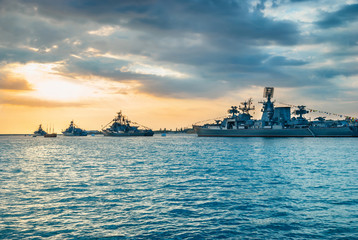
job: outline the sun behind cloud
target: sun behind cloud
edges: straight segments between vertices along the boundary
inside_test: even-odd
[[[68,102],[78,101],[85,98],[91,98],[94,94],[95,89],[80,83],[67,78],[61,75],[55,70],[59,64],[54,63],[48,64],[33,63],[29,63],[29,64],[13,66],[12,71],[18,74],[22,74],[25,79],[32,85],[33,91],[26,93],[26,96],[37,98],[42,100],[46,100]]]

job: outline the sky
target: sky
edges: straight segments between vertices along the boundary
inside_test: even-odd
[[[67,127],[72,119],[80,127],[90,130],[103,128],[121,110],[129,119],[154,129],[164,128],[171,129],[188,127],[199,121],[225,116],[228,108],[252,97],[256,108],[254,116],[259,117],[264,86],[275,87],[276,106],[282,103],[307,106],[312,109],[358,117],[358,0],[249,0],[101,0],[64,0],[60,1],[42,0],[0,0],[0,133],[32,133],[41,123],[45,128],[54,127],[58,133]]]

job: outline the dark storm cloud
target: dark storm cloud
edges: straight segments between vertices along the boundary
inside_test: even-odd
[[[271,18],[263,13],[267,6],[266,1],[261,1],[256,5],[249,1],[224,1],[196,0],[191,1],[137,0],[106,1],[84,0],[72,1],[24,0],[12,1],[0,1],[0,64],[36,62],[61,62],[60,73],[71,76],[99,76],[115,81],[140,83],[140,91],[160,96],[187,97],[210,97],[223,95],[230,91],[255,85],[273,84],[278,87],[316,86],[327,83],[326,79],[341,75],[352,76],[355,71],[348,71],[351,65],[337,60],[337,69],[331,70],[319,66],[323,58],[338,59],[347,55],[356,56],[354,48],[357,43],[357,35],[354,31],[332,34],[325,30],[333,26],[345,25],[356,20],[357,5],[347,5],[335,12],[323,14],[315,26],[321,28],[319,32],[302,34],[302,28],[299,22]],[[327,42],[340,47],[316,57],[308,57],[298,54],[291,56],[289,50],[284,53],[272,51],[277,47],[292,48],[308,43],[315,44]],[[159,66],[183,73],[187,77],[163,76],[137,71],[129,71],[128,67],[139,62],[148,65]],[[312,5],[316,1],[292,1],[273,1],[272,9],[291,4]],[[104,26],[115,29],[112,33],[102,35],[94,32]],[[124,61],[119,58],[103,57],[107,55],[128,56]],[[352,49],[345,48],[348,39]],[[314,63],[319,67],[310,67]]]
[[[198,33],[202,34],[209,39],[213,39],[212,43],[215,47],[219,44],[225,44],[225,41],[215,42],[217,39],[223,40],[227,39],[229,41],[234,39],[238,42],[243,42],[249,45],[248,42],[255,45],[266,44],[273,42],[280,44],[288,45],[296,43],[298,37],[298,33],[296,25],[290,22],[280,21],[274,21],[263,17],[262,13],[257,11],[249,12],[249,4],[243,1],[238,2],[234,1],[193,1],[189,2],[175,1],[163,1],[148,8],[146,14],[142,14],[137,17],[130,18],[127,26],[140,29],[151,29],[154,31],[163,31],[170,34],[175,31]]]
[[[329,13],[324,14],[324,15],[323,19],[317,22],[317,25],[322,28],[326,28],[339,27],[358,20],[358,4],[350,4],[352,5],[347,5],[337,11]]]
[[[129,62],[127,61],[101,57],[90,57],[92,58],[82,59],[72,58],[65,63],[60,69],[56,69],[60,72],[67,75],[88,76],[92,76],[103,77],[114,81],[123,82],[139,82],[146,85],[146,82],[155,81],[161,82],[166,81],[176,81],[176,79],[166,78],[151,74],[137,73],[128,71],[126,67]]]
[[[21,63],[26,64],[24,63],[32,62],[45,63],[58,61],[63,60],[63,56],[54,54],[55,53],[47,53],[41,50],[37,51],[21,48],[1,48],[0,46],[0,63],[4,64],[13,63]]]
[[[118,54],[134,53],[140,55],[149,57],[154,60],[156,64],[165,65],[178,64],[187,66],[187,71],[195,66],[200,69],[192,72],[195,76],[187,81],[183,81],[146,74],[137,74],[119,71],[118,67],[121,63],[114,60],[110,62],[97,58],[88,59],[83,61],[78,60],[74,63],[68,61],[67,72],[75,72],[106,77],[119,81],[130,80],[140,81],[144,89],[157,95],[164,94],[178,95],[186,90],[189,95],[213,95],[209,88],[215,88],[215,84],[221,87],[223,79],[228,85],[241,85],[236,77],[250,73],[265,72],[265,66],[259,67],[269,56],[256,47],[274,44],[291,45],[296,43],[299,38],[299,33],[295,24],[287,21],[275,21],[265,18],[260,11],[248,12],[249,5],[245,2],[223,1],[195,1],[191,2],[163,1],[152,1],[126,2],[116,1],[99,6],[97,2],[87,2],[77,1],[74,7],[71,3],[62,6],[43,3],[37,4],[40,12],[49,16],[58,9],[63,9],[67,17],[71,16],[109,24],[117,24],[141,32],[137,38],[130,40],[124,38],[118,39],[112,39],[112,43],[100,44],[91,37],[87,41],[90,45],[103,51]],[[276,76],[283,75],[266,68],[266,75]],[[191,43],[190,40],[197,35],[200,44]],[[245,79],[241,84],[248,85],[253,83]],[[113,44],[115,40],[119,45]]]
[[[351,30],[351,28],[339,29],[331,28],[333,29],[328,29],[318,35],[314,35],[313,38],[314,39],[316,43],[330,43],[334,46],[336,47],[334,53],[334,54],[343,56],[344,55],[355,55],[358,53],[356,48],[358,41],[358,32],[354,30],[354,25]]]
[[[75,29],[69,24],[57,22],[42,18],[36,14],[36,11],[32,8],[25,13],[1,10],[0,20],[1,18],[0,27],[1,34],[0,39],[1,45],[9,47],[26,46],[30,46],[38,48],[47,47],[62,41],[62,40],[79,32],[78,29]],[[21,7],[27,7],[26,5]]]
[[[222,86],[218,86],[209,79],[204,80],[199,77],[194,79],[188,78],[178,80],[177,78],[169,77],[168,76],[164,77],[152,74],[130,72],[126,70],[126,65],[130,62],[115,59],[99,57],[97,58],[79,59],[71,58],[62,69],[56,69],[65,74],[72,75],[74,74],[80,76],[93,76],[104,77],[113,81],[124,82],[129,82],[140,83],[139,91],[146,92],[159,96],[168,97],[185,98],[194,96],[201,97],[205,97],[208,93],[213,97],[219,96],[218,89],[229,90],[227,85],[219,84]]]
[[[275,21],[265,18],[260,11],[249,12],[249,3],[242,1],[207,1],[209,0],[187,1],[144,0],[138,1],[87,1],[89,0],[68,1],[26,0],[21,3],[36,8],[39,13],[51,18],[62,21],[74,20],[85,23],[89,21],[108,24],[120,24],[131,28],[158,31],[165,33],[173,33],[174,31],[204,33],[221,34],[236,37],[243,39],[259,41],[273,41],[282,44],[292,44],[297,41],[298,33],[296,25],[287,21]]]
[[[269,58],[266,63],[273,66],[299,66],[307,64],[307,62],[302,60],[290,59],[285,58],[287,57],[279,56],[276,56]]]
[[[66,62],[66,64],[63,69],[60,69],[61,72],[74,73],[81,75],[92,75],[101,76],[109,78],[119,77],[118,75],[123,71],[119,70],[130,62],[108,58],[98,57],[93,57],[91,58],[80,59],[76,58],[72,58]]]
[[[42,15],[50,17],[59,21],[74,20],[83,23],[87,23],[88,20],[98,22],[104,24],[118,24],[121,20],[126,20],[127,16],[145,14],[149,8],[158,3],[158,1],[154,0],[105,0],[101,1],[95,0],[66,0],[60,1],[38,0],[19,0],[22,4],[37,8],[37,11]]]
[[[351,61],[343,64],[337,64],[335,68],[334,69],[325,67],[319,68],[313,71],[315,74],[317,76],[328,79],[333,78],[337,76],[343,76],[348,77],[358,75],[358,71],[357,64],[355,61]]]

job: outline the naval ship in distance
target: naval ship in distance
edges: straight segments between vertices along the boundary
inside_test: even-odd
[[[34,131],[33,137],[34,135],[34,137],[39,136],[43,136],[47,134],[47,132],[43,130],[42,125],[43,124],[40,124],[38,130]]]
[[[274,92],[274,87],[265,87],[264,92],[264,97],[266,100],[262,102],[262,116],[260,120],[254,120],[249,112],[255,108],[252,105],[252,99],[242,103],[244,105],[239,107],[233,106],[228,111],[230,116],[221,120],[216,120],[215,124],[193,125],[195,131],[199,137],[358,137],[358,126],[347,120],[326,120],[321,117],[315,119],[315,121],[309,121],[303,116],[308,113],[305,106],[298,106],[293,113],[298,117],[291,117],[291,107],[275,107],[272,100]]]
[[[130,124],[132,123],[136,124],[140,125],[139,124],[129,120],[126,116],[123,115],[121,111],[117,113],[117,116],[102,129],[104,136],[124,137],[133,136],[152,136],[155,134],[152,130],[148,128],[143,126],[145,128],[143,129],[139,129],[139,126],[134,126]]]
[[[87,131],[84,130],[75,125],[73,121],[71,121],[69,126],[66,130],[62,132],[64,136],[86,136],[88,135]]]

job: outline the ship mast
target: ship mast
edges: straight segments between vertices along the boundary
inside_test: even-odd
[[[243,106],[240,105],[239,108],[244,114],[249,114],[249,111],[254,110],[256,109],[254,108],[256,107],[252,106],[252,98],[249,98],[248,100],[241,103]]]
[[[231,106],[231,107],[228,111],[229,114],[232,114],[232,116],[230,117],[235,118],[237,113],[239,113],[238,108],[237,106]]]
[[[302,105],[296,107],[299,108],[293,112],[296,115],[300,115],[297,118],[297,124],[303,125],[307,125],[308,123],[308,122],[303,116],[303,115],[308,113],[310,112],[305,109],[306,106]]]
[[[294,113],[295,115],[299,115],[299,119],[303,119],[303,115],[309,113],[305,108],[307,106],[299,105],[301,106],[297,106],[298,110],[295,110]]]
[[[272,120],[274,113],[274,102],[271,102],[271,98],[273,97],[274,92],[274,88],[272,87],[265,87],[263,97],[268,99],[267,100],[267,101],[260,102],[263,103],[263,107],[261,111],[263,112],[261,120],[262,122],[262,126],[272,126],[273,123]]]

